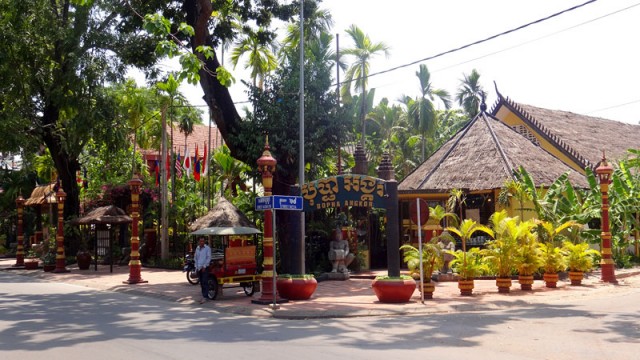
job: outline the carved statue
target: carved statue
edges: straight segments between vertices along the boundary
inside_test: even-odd
[[[333,239],[330,243],[330,249],[328,255],[329,259],[332,263],[332,272],[348,273],[349,272],[347,268],[356,256],[349,252],[349,245],[348,241],[342,238],[342,232],[339,228],[334,230]]]
[[[443,253],[443,267],[440,271],[441,273],[446,274],[452,272],[449,266],[450,261],[453,260],[453,255],[448,252],[451,251],[455,251],[455,241],[452,241],[451,236],[442,236],[441,234],[438,244],[443,250],[442,255]]]

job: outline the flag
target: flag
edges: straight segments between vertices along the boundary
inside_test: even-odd
[[[209,160],[208,158],[207,147],[206,142],[204,145],[204,149],[203,164],[204,165],[202,173],[204,177],[208,175]]]
[[[193,170],[194,172],[194,179],[199,182],[200,180],[200,166],[199,155],[198,146],[196,145],[195,155],[194,162]]]
[[[166,158],[166,162],[165,167],[167,172],[166,176],[168,181],[171,177],[171,159],[170,150],[168,150]]]
[[[186,146],[185,152],[185,156],[184,160],[183,167],[185,171],[185,175],[187,178],[190,177],[191,165],[191,161],[188,146]]]
[[[176,177],[181,178],[182,176],[182,168],[180,152],[179,151],[176,158],[175,167]]]
[[[159,185],[160,174],[159,171],[160,166],[158,161],[156,159],[155,164],[155,184],[157,188]]]

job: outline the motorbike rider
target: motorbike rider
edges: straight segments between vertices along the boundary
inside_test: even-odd
[[[205,242],[205,238],[200,237],[198,241],[198,245],[195,251],[195,266],[198,276],[201,287],[202,294],[202,298],[199,304],[203,304],[208,298],[209,287],[208,285],[209,269],[209,265],[211,261],[211,251],[209,247]]]

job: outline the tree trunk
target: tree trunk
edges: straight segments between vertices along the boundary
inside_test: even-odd
[[[212,10],[212,5],[210,0],[186,0],[183,6],[186,16],[187,23],[193,27],[195,31],[195,35],[191,37],[191,44],[193,51],[204,63],[207,70],[200,70],[200,84],[204,94],[204,99],[210,107],[215,122],[232,155],[245,163],[254,163],[256,159],[246,159],[238,157],[239,153],[237,147],[233,143],[229,141],[229,136],[238,134],[238,127],[241,119],[236,109],[228,89],[219,82],[216,76],[212,74],[221,65],[216,55],[211,59],[205,59],[203,55],[199,54],[194,50],[199,46],[209,46],[215,49],[215,47],[209,32],[208,24]]]

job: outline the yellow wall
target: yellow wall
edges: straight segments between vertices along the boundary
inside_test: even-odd
[[[537,132],[535,131],[520,118],[506,107],[502,106],[496,115],[497,118],[510,127],[514,127],[518,125],[524,125],[538,140],[541,147],[572,168],[582,174],[586,174],[583,168],[568,157],[559,149],[550,143]]]

